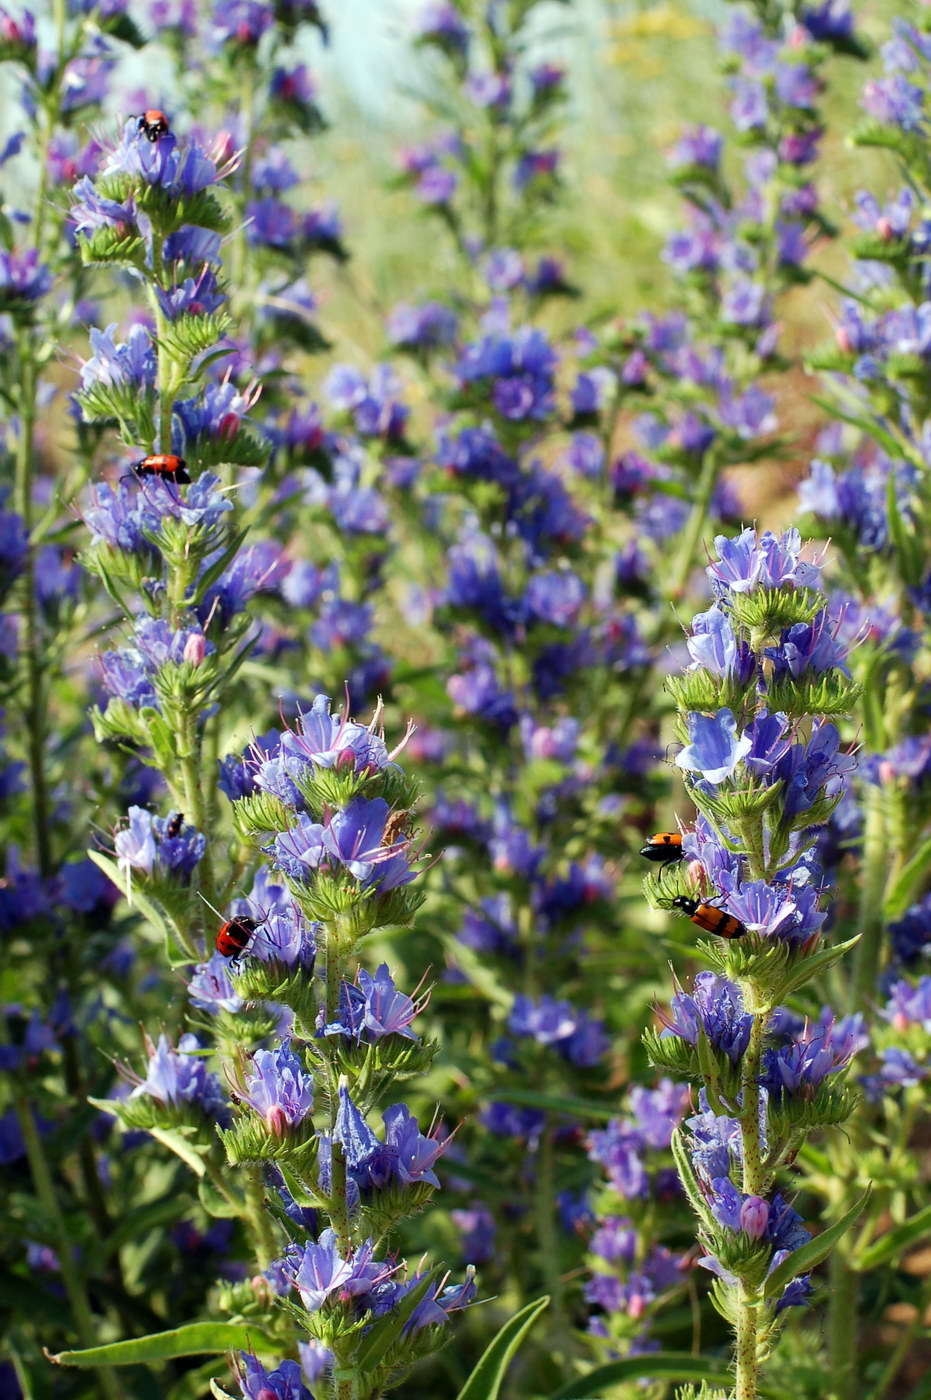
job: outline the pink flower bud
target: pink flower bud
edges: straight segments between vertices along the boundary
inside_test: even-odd
[[[355,760],[355,754],[351,747],[347,747],[339,750],[335,765],[337,769],[346,768],[353,768]]]
[[[884,786],[892,784],[895,780],[896,774],[894,767],[889,761],[884,759],[878,764],[878,773],[880,784]]]
[[[835,338],[839,349],[846,354],[852,353],[852,346],[849,334],[846,327],[842,326],[838,326],[835,331]]]
[[[740,1228],[752,1239],[761,1239],[766,1232],[770,1211],[769,1204],[759,1196],[749,1196],[746,1201],[742,1204],[739,1217]]]
[[[897,1011],[894,1015],[891,1023],[893,1028],[899,1033],[903,1033],[909,1028],[909,1020],[906,1014],[901,1011]]]
[[[23,37],[21,29],[14,19],[8,15],[4,15],[0,21],[0,37],[7,42],[11,44],[21,43]]]
[[[229,412],[224,416],[219,425],[218,432],[218,437],[223,441],[232,441],[237,435],[240,424],[240,418],[235,412]]]
[[[884,241],[891,241],[894,237],[894,231],[890,222],[886,216],[880,216],[876,223],[876,231]]]
[[[646,1305],[645,1300],[641,1294],[635,1294],[630,1297],[627,1306],[628,1315],[635,1320],[639,1320],[644,1314]]]
[[[193,633],[186,639],[183,651],[183,661],[187,662],[198,668],[203,664],[206,652],[206,640],[202,633]]]
[[[274,1137],[281,1139],[286,1135],[288,1127],[288,1120],[284,1110],[280,1104],[276,1104],[269,1107],[265,1115],[267,1126]]]

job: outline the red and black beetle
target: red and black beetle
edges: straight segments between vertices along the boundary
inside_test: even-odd
[[[171,126],[165,113],[158,109],[147,109],[138,119],[138,128],[150,142],[154,142],[164,135],[168,134]]]
[[[132,469],[138,477],[158,476],[165,480],[170,480],[177,484],[189,484],[191,479],[186,469],[186,462],[184,458],[171,454],[152,454],[132,464]]]
[[[217,934],[216,945],[218,952],[223,956],[231,959],[241,956],[247,948],[258,926],[258,921],[245,917],[230,919],[223,924]]]

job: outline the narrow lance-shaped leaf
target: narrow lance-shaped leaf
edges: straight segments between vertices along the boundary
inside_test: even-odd
[[[855,1222],[867,1205],[872,1189],[871,1185],[850,1210],[832,1226],[791,1254],[768,1276],[764,1291],[764,1298],[771,1299],[780,1297],[786,1285],[798,1276],[808,1273],[825,1259],[838,1241]]]
[[[527,1305],[512,1317],[500,1330],[482,1356],[458,1395],[457,1400],[497,1400],[502,1382],[508,1367],[527,1333],[549,1304],[549,1296],[545,1295]]]

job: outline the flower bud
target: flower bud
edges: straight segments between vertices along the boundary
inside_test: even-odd
[[[230,442],[237,436],[240,424],[240,416],[233,412],[229,412],[225,414],[220,422],[217,435],[220,441]]]
[[[759,1196],[750,1196],[743,1203],[740,1210],[739,1221],[741,1230],[752,1239],[761,1239],[766,1231],[769,1219],[769,1204]]]
[[[842,326],[838,326],[835,331],[835,338],[839,349],[846,354],[852,353],[852,345],[849,333],[846,327]]]
[[[268,1109],[265,1116],[267,1126],[274,1137],[282,1140],[288,1131],[289,1122],[284,1109],[280,1104],[272,1104]]]
[[[640,1293],[635,1293],[629,1298],[627,1308],[628,1315],[635,1321],[641,1319],[644,1313],[646,1305],[644,1297]]]
[[[206,652],[206,639],[202,633],[193,633],[186,639],[183,650],[183,661],[187,662],[198,668],[203,664]]]
[[[876,223],[876,231],[884,241],[891,241],[894,236],[894,231],[889,219],[885,216],[880,216]]]

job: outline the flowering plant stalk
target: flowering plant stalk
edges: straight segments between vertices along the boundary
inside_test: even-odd
[[[666,867],[645,886],[654,906],[687,914],[698,927],[719,937],[698,947],[712,969],[697,975],[691,993],[678,988],[660,1031],[647,1032],[652,1063],[701,1084],[701,1111],[673,1141],[682,1183],[700,1222],[701,1263],[715,1275],[712,1300],[736,1332],[736,1400],[756,1400],[760,1369],[775,1346],[787,1308],[802,1304],[811,1291],[810,1274],[864,1207],[864,1199],[813,1240],[777,1183],[814,1129],[845,1122],[857,1100],[842,1082],[857,1043],[856,1027],[828,1014],[798,1026],[781,1005],[838,961],[857,940],[822,948],[824,884],[813,850],[818,831],[836,806],[853,759],[843,751],[833,719],[850,711],[858,695],[824,606],[818,565],[803,560],[797,531],[776,536],[747,529],[735,540],[716,539],[717,558],[707,567],[717,602],[693,620],[688,646],[692,661],[684,675],[672,681],[684,746],[676,758],[699,817],[682,842],[687,866]]]

